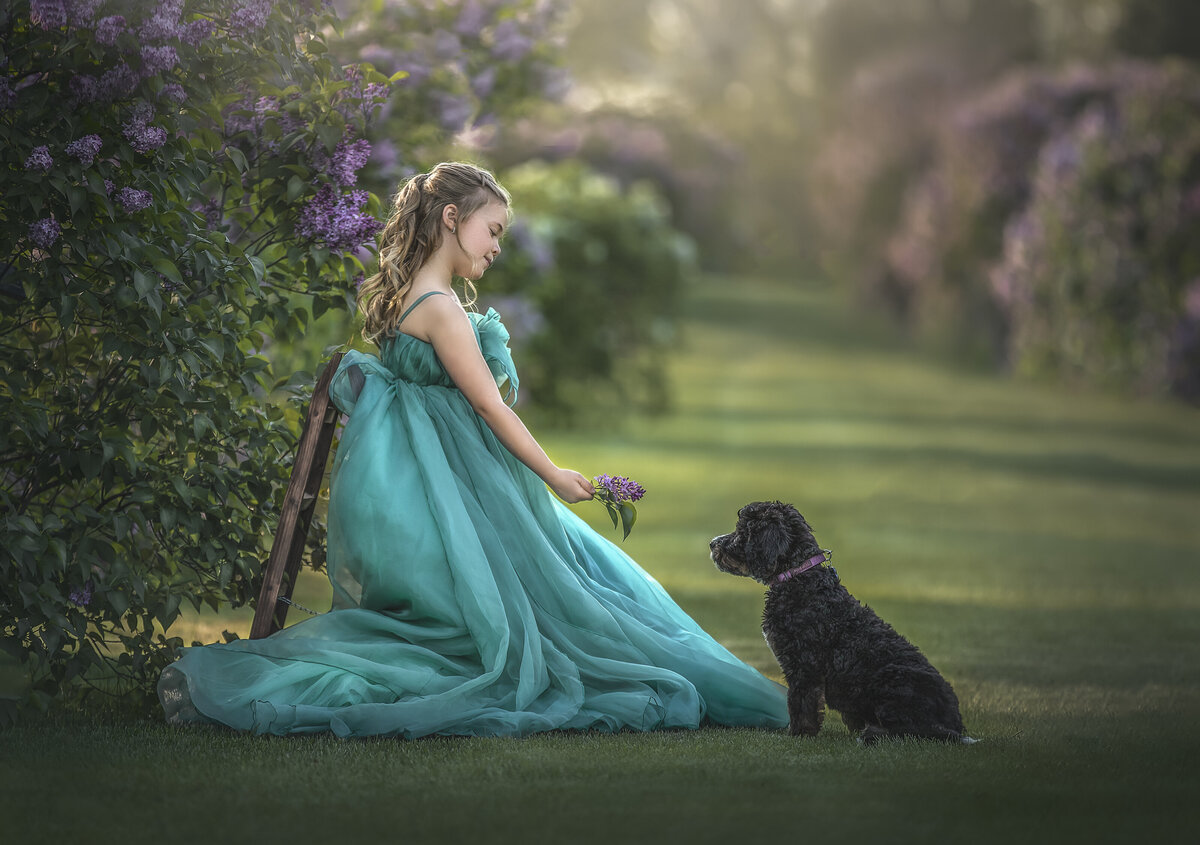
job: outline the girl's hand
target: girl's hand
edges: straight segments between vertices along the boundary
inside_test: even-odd
[[[548,483],[554,493],[560,497],[566,503],[570,504],[592,499],[595,494],[593,485],[587,478],[577,471],[566,469],[558,469]]]

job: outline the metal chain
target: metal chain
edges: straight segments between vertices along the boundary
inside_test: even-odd
[[[284,596],[279,596],[277,600],[314,616],[322,615],[322,614],[298,603]]]

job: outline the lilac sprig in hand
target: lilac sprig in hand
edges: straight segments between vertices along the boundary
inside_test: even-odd
[[[633,503],[641,499],[646,491],[641,485],[629,478],[603,474],[592,479],[596,490],[595,499],[602,502],[607,510],[615,528],[620,524],[624,533],[623,539],[627,538],[637,518],[637,511]]]

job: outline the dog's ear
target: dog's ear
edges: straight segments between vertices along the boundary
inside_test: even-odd
[[[782,525],[773,520],[761,520],[755,525],[753,530],[748,533],[746,541],[746,558],[749,565],[760,569],[773,570],[779,560],[788,554],[790,542],[789,534]]]

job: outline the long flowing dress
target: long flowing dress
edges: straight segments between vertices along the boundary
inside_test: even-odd
[[[782,728],[788,723],[784,689],[732,655],[698,626],[641,567],[562,504],[535,474],[510,454],[473,410],[425,341],[397,332],[382,344],[380,358],[352,351],[344,357],[330,388],[333,400],[348,417],[335,458],[328,519],[327,570],[333,586],[333,610],[290,626],[267,638],[190,648],[161,674],[158,691],[169,722],[219,723],[241,730],[281,735],[332,731],[337,736],[522,735],[557,729],[640,730],[697,727],[704,723]],[[510,403],[519,382],[499,315],[470,314],[483,355]]]

